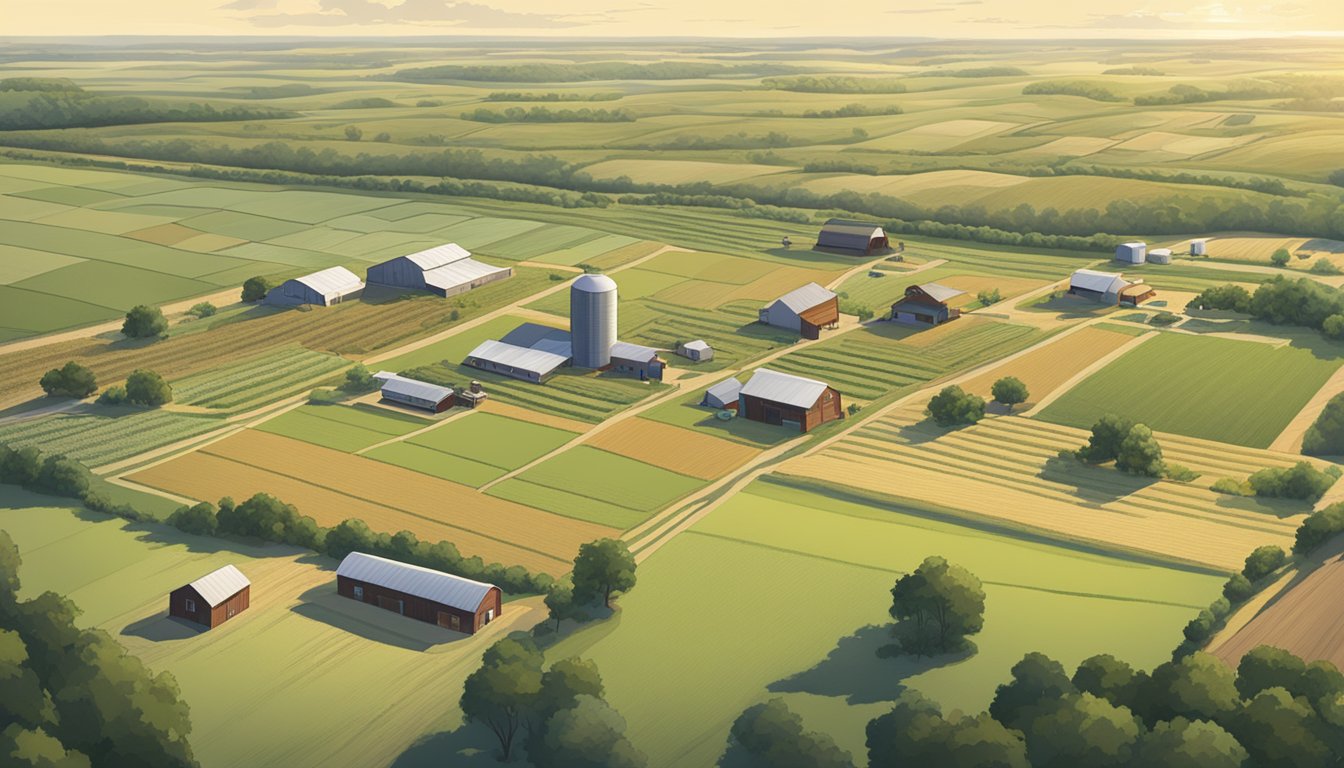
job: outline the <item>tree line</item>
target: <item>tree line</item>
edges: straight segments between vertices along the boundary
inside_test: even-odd
[[[461,113],[461,119],[479,122],[496,123],[558,123],[562,122],[595,123],[632,122],[638,118],[632,113],[623,109],[552,109],[545,107],[533,107],[528,110],[517,106],[501,110],[494,110],[487,108],[479,108],[471,112]]]
[[[704,62],[663,61],[644,64],[617,62],[565,63],[536,63],[489,65],[448,65],[403,69],[391,75],[389,79],[413,82],[474,81],[493,82],[548,83],[579,82],[606,80],[674,80],[713,77],[750,77],[794,72],[796,67],[764,63],[746,64],[724,64]]]
[[[906,92],[907,88],[900,80],[891,78],[864,78],[836,75],[799,75],[801,76],[765,78],[762,82],[762,88],[809,93],[876,94],[893,94]]]
[[[1023,95],[1064,95],[1080,97],[1102,102],[1118,102],[1124,100],[1105,86],[1093,83],[1072,81],[1044,81],[1029,84],[1022,89]]]
[[[1344,338],[1344,292],[1305,277],[1294,279],[1279,275],[1259,285],[1253,294],[1239,285],[1229,284],[1209,288],[1199,294],[1188,305],[1192,307],[1235,311],[1277,325],[1292,325],[1320,330],[1327,338]]]
[[[90,127],[168,122],[214,122],[290,118],[294,113],[274,109],[236,106],[217,108],[211,104],[162,102],[131,96],[108,96],[79,91],[29,91],[26,98],[14,97],[0,98],[0,130],[8,131]]]
[[[570,93],[550,92],[540,93],[518,92],[492,92],[483,99],[490,102],[562,102],[605,101],[620,100],[624,94],[618,92],[598,93]]]

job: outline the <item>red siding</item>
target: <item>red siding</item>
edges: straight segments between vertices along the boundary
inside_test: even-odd
[[[250,586],[244,588],[213,608],[188,584],[170,593],[169,615],[191,621],[209,628],[214,628],[247,609],[250,605]],[[188,599],[194,604],[194,610],[188,610]]]
[[[337,592],[342,596],[386,609],[414,619],[472,635],[488,623],[487,615],[492,608],[496,619],[502,614],[502,591],[497,587],[493,587],[473,613],[370,583],[337,576]],[[355,597],[355,587],[362,587],[362,597]],[[458,622],[454,626],[453,618]]]
[[[843,415],[840,394],[834,388],[828,387],[818,400],[811,408],[805,409],[799,407],[746,395],[742,396],[746,411],[739,415],[748,419],[781,426],[784,421],[797,422],[801,432],[807,432],[829,421],[840,419]]]

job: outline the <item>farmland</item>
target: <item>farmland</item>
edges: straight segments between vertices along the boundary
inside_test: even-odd
[[[352,453],[431,425],[427,421],[411,416],[365,406],[307,405],[282,414],[259,425],[258,430]]]
[[[1344,664],[1344,647],[1341,643],[1341,628],[1334,612],[1324,607],[1336,600],[1344,574],[1344,564],[1338,554],[1332,554],[1315,570],[1297,575],[1286,591],[1259,610],[1250,622],[1214,649],[1215,654],[1234,665],[1249,651],[1260,645],[1270,645],[1290,651],[1308,661],[1327,660],[1337,665]]]
[[[588,445],[632,458],[682,474],[706,480],[717,479],[755,456],[758,451],[729,441],[650,420],[637,418],[624,421],[587,441]]]
[[[121,461],[153,449],[221,428],[224,424],[222,420],[207,416],[184,414],[161,410],[144,410],[127,407],[86,406],[82,412],[0,424],[0,443],[14,447],[33,446],[49,454],[64,454],[89,466],[96,467]]]
[[[989,399],[991,386],[998,379],[1009,376],[1016,377],[1026,385],[1031,398],[1024,407],[1029,408],[1088,367],[1133,341],[1134,337],[1121,332],[1094,326],[1083,328],[1063,338],[1019,356],[961,385],[965,390]]]
[[[314,382],[349,367],[349,361],[333,355],[309,351],[296,347],[287,347],[216,369],[210,369],[172,383],[175,402],[223,410],[236,409],[297,393]]]
[[[1140,345],[1085,380],[1041,412],[1040,418],[1059,424],[1088,427],[1105,413],[1121,414],[1158,430],[1253,447],[1267,447],[1339,366],[1339,359],[1320,358],[1310,350],[1291,346],[1277,347],[1261,343],[1170,333],[1164,333]],[[1152,371],[1161,371],[1160,379],[1153,380]]]

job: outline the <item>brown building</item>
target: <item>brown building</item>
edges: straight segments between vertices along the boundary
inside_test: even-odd
[[[837,219],[830,219],[822,226],[815,249],[821,251],[832,251],[853,254],[871,255],[889,249],[889,240],[882,228],[874,223]]]
[[[169,611],[170,616],[186,619],[209,628],[214,628],[248,608],[250,603],[250,582],[234,565],[227,565],[171,592]]]
[[[948,306],[948,302],[964,294],[964,291],[940,285],[935,283],[907,286],[903,299],[892,304],[890,320],[911,325],[938,325],[960,317],[962,310]]]
[[[756,371],[748,382],[742,386],[739,396],[739,415],[750,420],[796,428],[802,432],[806,432],[826,422],[843,418],[840,392],[822,382],[762,368]]]
[[[502,591],[496,586],[393,560],[356,552],[346,556],[337,570],[337,590],[340,595],[455,631],[472,634],[502,614]]]
[[[760,309],[758,318],[760,322],[798,332],[806,339],[818,339],[822,328],[836,328],[839,320],[838,295],[815,283],[808,283]]]

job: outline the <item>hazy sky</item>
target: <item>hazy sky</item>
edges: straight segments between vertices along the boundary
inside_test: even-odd
[[[311,34],[342,35],[469,34],[647,36],[794,36],[831,35],[963,37],[1235,37],[1290,33],[1344,34],[1344,0],[1265,0],[1261,2],[1209,2],[1202,0],[830,0],[821,3],[781,0],[335,0],[0,0],[0,35],[195,34]]]

